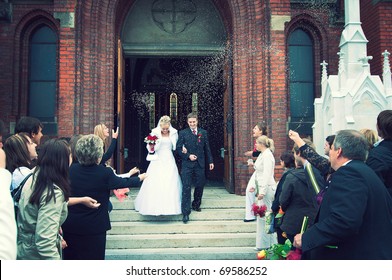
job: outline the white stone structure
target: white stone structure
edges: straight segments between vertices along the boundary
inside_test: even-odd
[[[389,57],[390,53],[386,51],[381,54],[384,56],[383,75],[383,79],[370,73],[370,67],[368,61],[373,58],[367,55],[367,40],[364,34],[361,26],[360,17],[359,0],[345,0],[345,28],[342,33],[340,42],[339,63],[338,75],[327,75],[327,64],[324,60],[322,64],[322,96],[315,99],[315,122],[313,126],[313,140],[317,150],[322,155],[326,136],[333,134],[337,131],[343,129],[360,129],[365,128],[376,129],[376,119],[380,111],[387,109],[392,109],[392,87]]]

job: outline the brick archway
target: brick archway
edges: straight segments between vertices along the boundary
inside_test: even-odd
[[[243,154],[252,144],[251,130],[254,124],[261,120],[266,120],[269,124],[270,135],[276,132],[274,140],[278,142],[284,135],[285,125],[280,117],[272,114],[272,109],[277,101],[279,108],[284,100],[272,98],[272,92],[278,96],[285,96],[285,85],[278,89],[273,88],[271,79],[279,71],[284,71],[284,63],[275,64],[272,68],[270,62],[285,55],[284,45],[271,47],[271,42],[275,40],[284,41],[284,34],[271,34],[270,28],[272,1],[255,1],[251,2],[244,0],[223,2],[216,0],[211,0],[221,15],[228,32],[233,68],[231,72],[234,114],[233,119],[235,129],[234,142],[234,171],[238,193],[243,194],[250,175],[246,164],[247,159]],[[116,44],[122,25],[127,14],[134,1],[122,0],[105,0],[99,1],[87,0],[82,2],[77,2],[75,19],[77,19],[75,32],[76,50],[75,69],[76,67],[74,125],[74,133],[90,133],[93,126],[100,121],[113,126],[115,78]],[[289,1],[287,1],[287,11],[289,11]],[[278,146],[276,150],[286,149]]]

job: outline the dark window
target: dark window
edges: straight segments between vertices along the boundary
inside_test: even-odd
[[[289,126],[291,128],[302,134],[312,135],[312,126],[314,122],[314,100],[315,96],[314,89],[314,60],[313,43],[309,35],[301,29],[297,29],[289,35],[289,59],[290,63],[289,68],[290,110],[291,116]]]
[[[56,102],[57,80],[57,37],[54,31],[47,26],[41,26],[34,31],[30,39],[29,58],[29,96],[28,113],[30,116],[38,118],[44,125],[44,134],[49,135],[57,135]]]

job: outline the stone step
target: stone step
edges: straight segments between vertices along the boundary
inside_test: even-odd
[[[210,247],[251,247],[255,245],[255,233],[212,233],[190,234],[163,234],[158,233],[148,235],[144,234],[138,235],[107,235],[107,249],[136,249],[159,248],[179,248]]]
[[[241,221],[244,219],[245,213],[244,208],[236,208],[232,209],[204,209],[200,212],[193,211],[190,215],[190,221],[211,220],[234,220]],[[182,215],[155,216],[145,215],[140,214],[134,210],[118,210],[116,209],[110,213],[110,219],[112,222],[129,221],[182,221]]]
[[[219,197],[207,197],[207,198],[203,196],[203,202],[201,206],[202,209],[217,209],[215,208],[230,209],[239,208],[244,209],[245,205],[245,198],[236,196],[231,194],[227,196]],[[135,197],[132,196],[125,199],[121,202],[115,197],[111,197],[110,199],[113,205],[113,209],[118,210],[135,209],[134,205],[134,201]]]
[[[130,235],[141,234],[155,234],[158,232],[162,234],[179,234],[184,233],[188,234],[193,233],[206,233],[210,232],[217,233],[256,233],[256,222],[249,223],[245,223],[242,221],[232,221],[228,220],[224,221],[217,220],[219,221],[191,221],[187,224],[183,224],[182,222],[172,221],[162,221],[140,222],[111,222],[112,229],[107,233],[111,235],[122,235],[126,234]]]
[[[106,259],[109,260],[255,260],[257,251],[252,247],[217,247],[209,248],[200,247],[196,248],[162,248],[140,249],[106,249]]]
[[[182,215],[158,216],[141,215],[134,210],[134,200],[139,192],[139,188],[133,188],[126,199],[122,203],[114,196],[110,197],[113,205],[113,210],[110,214],[112,229],[108,231],[107,240],[106,259],[117,260],[255,260],[257,251],[255,250],[256,222],[244,223],[245,197],[228,193],[224,187],[211,186],[204,189],[202,208],[201,212],[191,211],[190,220],[186,225],[182,221]]]

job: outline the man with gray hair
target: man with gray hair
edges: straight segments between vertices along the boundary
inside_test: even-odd
[[[293,246],[302,249],[303,258],[312,259],[387,259],[392,260],[392,241],[390,237],[392,230],[392,199],[388,194],[384,184],[371,168],[364,163],[368,153],[368,143],[360,132],[353,130],[342,130],[337,132],[334,142],[330,151],[330,159],[332,168],[336,171],[332,176],[330,186],[323,198],[315,224],[302,234],[295,235]]]

